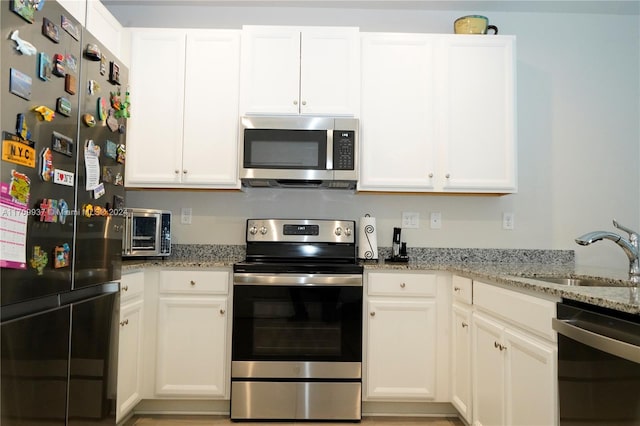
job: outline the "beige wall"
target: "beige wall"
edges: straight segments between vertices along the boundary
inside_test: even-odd
[[[244,220],[250,217],[336,217],[356,219],[367,213],[377,218],[379,245],[390,246],[392,227],[400,225],[402,211],[420,212],[420,228],[403,231],[408,246],[435,247],[533,248],[575,249],[577,263],[620,268],[627,268],[627,257],[609,240],[588,247],[579,247],[573,241],[576,236],[595,229],[612,230],[612,218],[640,231],[640,41],[639,16],[555,13],[484,12],[503,34],[517,35],[518,149],[519,193],[502,197],[462,196],[368,195],[330,191],[252,189],[246,192],[128,191],[128,206],[162,207],[174,210],[174,241],[178,243],[243,244]],[[424,11],[287,8],[227,8],[201,7],[183,15],[167,7],[155,6],[152,14],[143,15],[134,8],[123,23],[130,26],[164,26],[238,28],[243,24],[326,25],[354,25],[365,31],[381,31],[450,33],[454,18],[469,13],[484,13],[480,10]],[[504,211],[515,212],[514,231],[501,230],[502,215]],[[432,231],[428,226],[429,212],[442,212],[442,229]],[[179,214],[182,207],[193,208],[193,224],[181,226]]]

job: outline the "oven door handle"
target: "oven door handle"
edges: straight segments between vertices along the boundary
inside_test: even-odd
[[[356,274],[333,275],[319,274],[271,274],[249,273],[235,273],[233,276],[233,285],[240,285],[278,286],[286,285],[284,286],[358,286],[362,287],[362,274]]]
[[[640,363],[640,347],[632,344],[609,337],[583,328],[573,324],[571,320],[561,320],[554,318],[552,320],[552,328],[560,334],[586,345],[618,357],[623,358],[636,363]]]

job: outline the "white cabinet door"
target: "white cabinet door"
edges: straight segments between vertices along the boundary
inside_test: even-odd
[[[121,58],[122,54],[123,41],[122,37],[125,30],[118,21],[99,0],[87,0],[86,5],[86,29],[90,31],[98,40],[118,58]],[[107,58],[107,60],[113,60],[113,58]]]
[[[242,35],[241,104],[241,114],[267,114],[356,115],[358,102],[359,57],[357,28],[252,26],[245,26]]]
[[[453,318],[452,330],[452,403],[465,420],[470,424],[472,420],[472,396],[471,373],[471,311],[470,307],[454,303],[452,309],[452,320]]]
[[[434,53],[436,39],[428,35],[412,34],[369,33],[362,35],[361,92],[360,177],[358,184],[359,190],[408,191],[433,191],[438,156],[435,126],[435,72]]]
[[[366,397],[370,399],[423,400],[433,399],[435,395],[436,343],[436,300],[407,300],[371,298],[367,305],[367,360],[365,381]]]
[[[144,303],[141,298],[137,298],[122,306],[120,312],[119,346],[118,353],[117,411],[116,416],[117,423],[124,418],[136,405],[141,400],[142,370],[143,314]]]
[[[328,29],[322,28],[310,28],[302,30],[300,70],[300,113],[310,115],[357,115],[358,110],[359,92],[360,65],[358,28],[345,27]]]
[[[558,424],[557,411],[557,349],[551,345],[540,341],[516,330],[506,329],[504,337],[506,348],[506,385],[505,389],[506,399],[506,424],[513,425],[553,425]]]
[[[236,31],[190,31],[187,36],[186,53],[185,80],[184,125],[182,155],[182,183],[187,185],[196,184],[215,184],[219,187],[239,188],[237,143],[238,137],[238,93],[239,87],[240,33]]]
[[[227,383],[225,350],[227,342],[227,297],[208,297],[202,296],[186,297],[176,296],[174,297],[160,297],[158,307],[157,342],[158,346],[156,370],[156,394],[163,396],[194,397],[225,397]]]
[[[132,31],[132,60],[130,72],[131,104],[135,110],[128,122],[127,147],[127,166],[125,176],[126,186],[144,186],[176,184],[180,182],[182,171],[181,165],[184,103],[184,86],[185,32],[181,30],[153,30],[137,29]]]
[[[478,426],[482,425],[489,426],[506,425],[504,415],[505,408],[504,361],[504,351],[499,345],[503,344],[502,337],[503,328],[501,324],[477,312],[473,314],[472,328],[473,367],[473,424]]]
[[[86,20],[87,2],[84,0],[57,0],[59,4],[61,4],[81,25],[86,27]]]
[[[136,110],[129,121],[127,156],[126,185],[130,187],[193,188],[239,188],[237,149],[240,42],[238,30],[203,30],[135,29],[132,33],[132,47],[131,86],[136,88],[131,93],[131,101]],[[159,66],[157,58],[172,58]]]
[[[444,158],[442,163],[444,176],[443,189],[447,191],[514,192],[516,188],[515,72],[514,38],[510,36],[488,37],[444,36],[439,63],[441,71],[439,78],[438,111]]]

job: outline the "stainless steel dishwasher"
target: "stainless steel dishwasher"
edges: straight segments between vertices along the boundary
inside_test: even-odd
[[[566,301],[558,304],[557,319],[553,319],[553,327],[558,333],[558,370],[559,392],[560,425],[640,425],[640,316],[615,311],[575,302]]]

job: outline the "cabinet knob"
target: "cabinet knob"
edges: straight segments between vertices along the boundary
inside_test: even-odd
[[[175,174],[179,174],[179,170],[177,169],[175,170],[174,171]]]
[[[128,324],[128,319],[125,320],[120,322],[120,325],[124,327],[124,326]]]
[[[302,101],[302,105],[304,106],[308,103],[306,101]]]
[[[495,343],[494,341],[494,347],[499,349],[501,351],[508,349],[506,348],[507,347],[501,344],[496,341]]]
[[[296,100],[294,100],[293,103],[294,105],[298,105],[298,101]]]
[[[191,279],[190,284],[191,286],[195,286],[196,284],[196,282],[192,280]]]
[[[402,288],[405,288],[406,286],[406,285],[404,282],[400,284],[401,289]]]
[[[225,314],[225,309],[220,309],[220,314],[223,315]]]
[[[428,175],[429,178],[433,178],[434,175],[431,171]]]
[[[459,287],[454,287],[454,291],[457,292],[458,292],[462,289]]]
[[[186,170],[187,169],[183,170],[183,174],[187,174],[189,172]]]
[[[122,291],[124,292],[128,291],[128,285],[126,285],[122,287]]]
[[[450,178],[450,174],[448,173],[444,176],[448,179]]]
[[[468,324],[466,322],[462,322],[461,324],[462,328],[464,328],[468,327]]]
[[[373,312],[370,312],[370,316],[373,317],[375,316],[375,311],[371,311]]]

